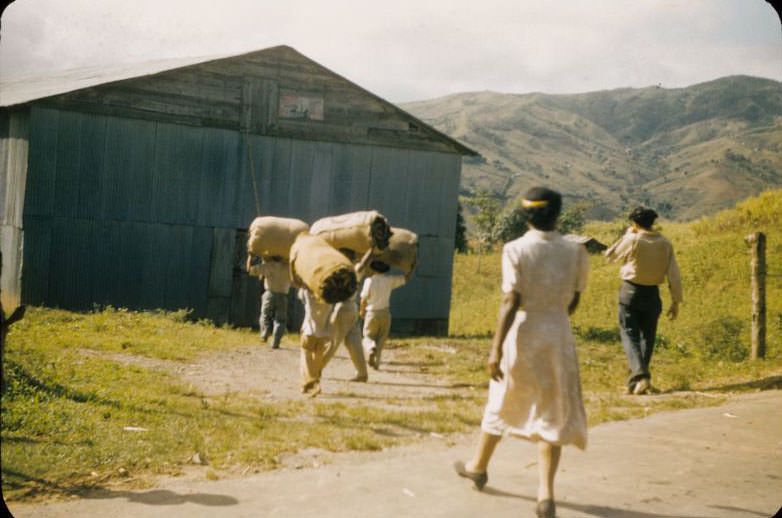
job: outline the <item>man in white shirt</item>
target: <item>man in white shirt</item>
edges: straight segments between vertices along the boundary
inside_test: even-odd
[[[389,309],[391,294],[392,290],[405,284],[412,274],[412,270],[406,275],[396,275],[388,274],[390,267],[385,263],[378,261],[374,261],[369,265],[375,273],[364,281],[360,297],[360,316],[364,318],[363,339],[362,343],[370,366],[376,370],[379,369],[381,353],[390,331],[391,317]]]
[[[251,264],[248,270],[251,275],[255,275],[264,279],[264,286],[265,290],[261,300],[261,314],[259,320],[261,339],[265,342],[271,333],[273,337],[272,348],[278,350],[287,322],[288,295],[291,285],[289,274],[289,264],[279,256],[264,258],[260,264]]]

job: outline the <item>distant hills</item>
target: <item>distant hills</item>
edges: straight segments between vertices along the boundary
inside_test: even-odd
[[[432,100],[401,104],[403,109],[478,151],[482,156],[464,159],[460,194],[466,198],[485,190],[506,202],[519,198],[529,186],[543,184],[562,190],[569,202],[580,201],[592,219],[608,219],[625,214],[631,206],[641,203],[654,207],[667,218],[688,220],[717,211],[768,188],[782,188],[782,82],[745,76],[732,76],[680,89],[653,87],[638,89],[628,88],[572,95],[506,94],[491,92],[460,93]]]

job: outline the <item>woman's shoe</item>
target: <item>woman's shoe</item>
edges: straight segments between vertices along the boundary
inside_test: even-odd
[[[482,473],[471,472],[466,469],[464,462],[460,461],[456,461],[453,466],[457,474],[462,477],[472,480],[475,486],[480,492],[486,484],[488,480],[488,476],[486,472]]]
[[[556,509],[553,499],[546,499],[538,502],[536,509],[536,516],[539,518],[555,518]]]

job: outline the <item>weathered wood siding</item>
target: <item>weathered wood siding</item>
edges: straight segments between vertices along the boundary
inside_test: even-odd
[[[247,131],[254,134],[322,141],[357,143],[456,153],[473,154],[469,150],[416,120],[410,115],[302,55],[290,47],[281,46],[236,57],[207,62],[143,77],[105,84],[54,97],[43,102],[51,106],[69,110],[198,126]],[[322,102],[322,120],[302,119],[281,116],[280,101],[284,96],[316,99]]]
[[[2,307],[10,311],[20,303],[21,295],[22,252],[23,248],[23,206],[27,166],[29,121],[29,109],[22,108],[15,110],[3,110],[0,114],[0,173],[0,249],[2,253],[2,276],[0,280],[0,291],[2,295]]]
[[[420,234],[419,268],[412,283],[396,291],[391,301],[395,329],[410,332],[445,332],[448,318],[457,196],[461,158],[454,153],[255,135],[224,128],[198,127],[154,120],[135,119],[33,106],[30,116],[30,143],[24,218],[25,242],[22,297],[29,303],[88,310],[95,303],[136,308],[192,308],[197,315],[247,326],[258,322],[258,283],[242,272],[244,232],[256,213],[256,195],[262,214],[296,217],[311,222],[323,216],[372,208],[384,213],[393,225],[408,228]],[[266,95],[263,84],[257,90]]]

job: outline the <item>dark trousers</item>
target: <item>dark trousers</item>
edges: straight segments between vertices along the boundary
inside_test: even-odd
[[[627,385],[631,388],[642,379],[650,379],[649,365],[653,353],[658,320],[662,309],[662,305],[657,286],[643,286],[624,281],[619,294],[619,322],[621,339],[628,360],[630,372]]]
[[[273,337],[272,347],[278,348],[285,330],[287,319],[288,307],[287,293],[278,293],[267,290],[263,294],[261,300],[261,313],[259,321],[261,335],[265,338],[271,334]]]

